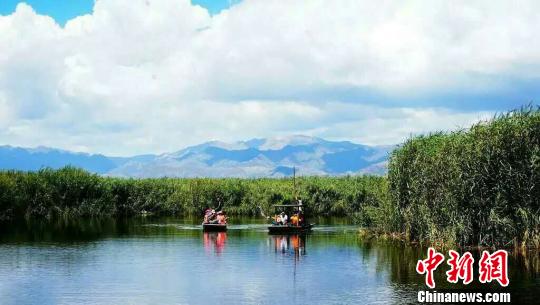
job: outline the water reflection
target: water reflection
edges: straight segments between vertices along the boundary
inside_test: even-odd
[[[206,253],[208,254],[212,252],[212,249],[214,249],[215,254],[220,255],[223,251],[225,247],[227,239],[227,233],[225,232],[204,232],[203,235],[203,242]]]
[[[290,254],[294,255],[295,259],[299,260],[301,256],[306,255],[306,235],[299,235],[295,234],[293,235],[271,235],[270,237],[273,243],[275,252],[285,254]]]

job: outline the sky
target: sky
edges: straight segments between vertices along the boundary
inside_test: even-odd
[[[537,16],[539,1],[392,1],[342,0],[338,1],[200,0],[76,0],[70,1],[36,0],[0,0],[0,144],[29,147],[43,146],[110,155],[128,155],[169,152],[210,140],[231,141],[302,134],[333,140],[345,140],[372,145],[397,144],[412,135],[463,128],[500,112],[537,102],[540,95],[540,20]]]
[[[87,14],[91,14],[94,6],[94,0],[70,0],[66,1],[58,0],[28,0],[24,1],[16,0],[2,0],[0,3],[0,15],[7,15],[11,14],[15,11],[18,4],[22,2],[31,6],[36,13],[52,17],[59,25],[64,26],[66,22],[76,17]],[[226,9],[239,2],[239,0],[193,0],[192,4],[198,5],[204,7],[210,14],[214,15]]]

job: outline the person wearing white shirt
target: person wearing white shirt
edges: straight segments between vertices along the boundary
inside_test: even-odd
[[[281,214],[281,218],[280,220],[283,225],[286,225],[288,221],[288,217],[285,212],[282,212]]]

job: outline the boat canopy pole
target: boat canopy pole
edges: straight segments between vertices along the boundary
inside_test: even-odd
[[[298,196],[296,188],[296,174],[295,176],[296,171],[294,165],[293,167],[293,193],[297,206],[298,204],[299,210],[300,211],[302,211],[302,202],[299,198],[298,200]]]
[[[293,166],[293,195],[296,201],[298,198],[297,199],[296,187],[295,172],[296,172],[295,167],[295,166]]]

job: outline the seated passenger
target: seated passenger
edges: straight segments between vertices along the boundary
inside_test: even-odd
[[[291,224],[294,226],[298,226],[298,216],[297,214],[293,214],[291,217]]]
[[[204,219],[204,223],[209,223],[213,217],[214,215],[214,210],[208,208],[205,210]]]
[[[219,211],[217,214],[217,215],[216,219],[218,224],[222,224],[223,225],[227,223],[226,221],[227,217],[225,215],[222,211]]]
[[[273,222],[271,222],[275,225],[277,225],[281,224],[281,217],[278,213],[277,215],[274,215],[273,218]]]
[[[214,224],[217,223],[217,219],[216,218],[217,214],[215,210],[212,209],[210,215],[208,217],[208,223]]]
[[[281,223],[282,225],[286,225],[288,222],[288,217],[286,213],[284,212],[282,212],[281,215]]]

